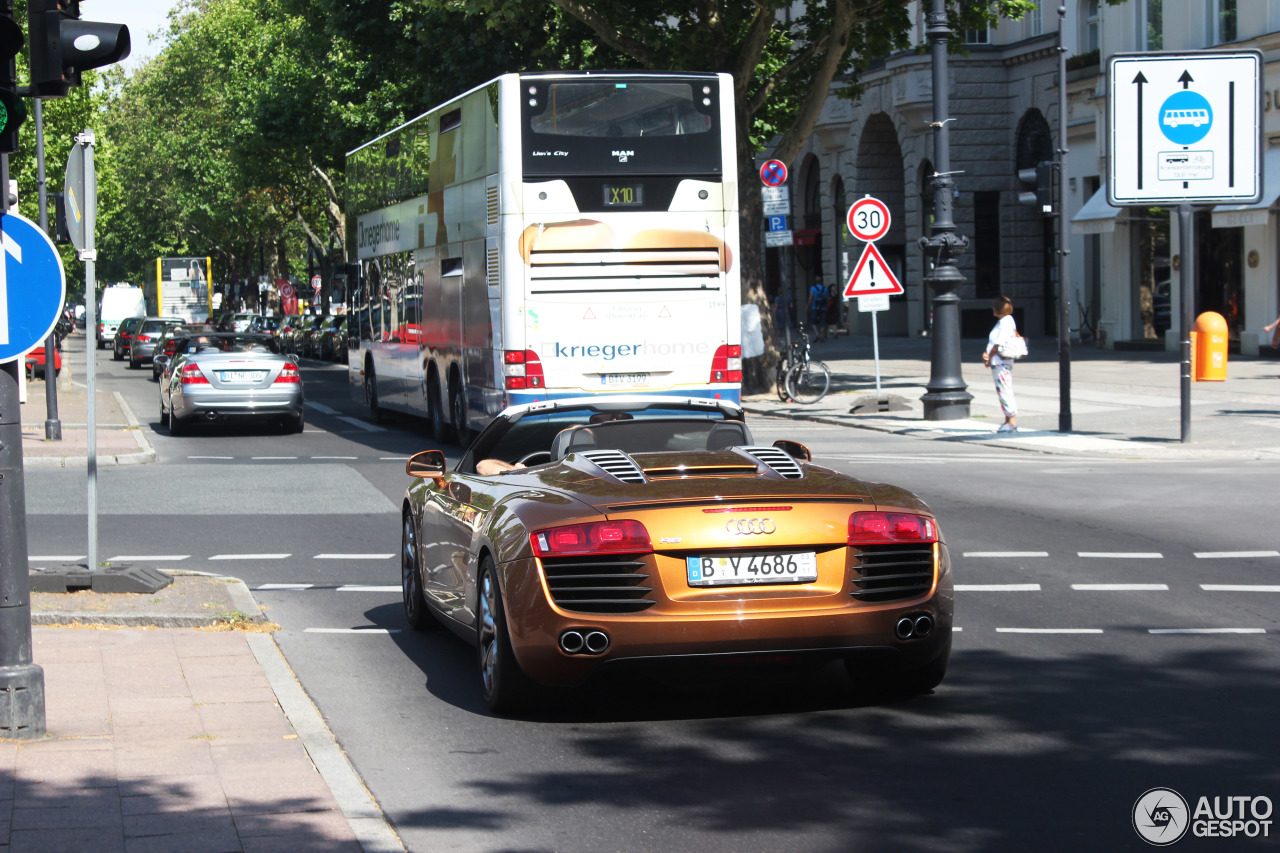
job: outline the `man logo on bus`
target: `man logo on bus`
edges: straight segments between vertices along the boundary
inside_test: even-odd
[[[630,158],[634,156],[634,151],[630,150],[614,150],[611,155],[618,158],[620,163],[626,163]]]
[[[1175,144],[1184,146],[1198,143],[1208,134],[1213,122],[1213,111],[1208,101],[1199,93],[1189,90],[1180,90],[1164,101],[1159,110],[1160,119],[1159,126],[1164,135]]]

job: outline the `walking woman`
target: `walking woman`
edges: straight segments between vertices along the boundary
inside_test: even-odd
[[[1025,354],[1025,345],[1019,336],[1013,316],[1013,308],[1010,298],[1001,295],[993,300],[993,313],[997,320],[990,334],[983,356],[983,363],[991,368],[998,399],[1005,419],[997,432],[1017,432],[1016,420],[1017,409],[1013,391],[1012,374],[1013,360],[1018,356],[1014,353]]]

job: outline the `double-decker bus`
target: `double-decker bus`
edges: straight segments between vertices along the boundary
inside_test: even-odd
[[[737,176],[731,77],[711,73],[549,72],[502,75],[347,153],[348,261],[359,266],[358,283],[348,288],[350,380],[376,419],[386,409],[427,417],[439,439],[479,428],[506,405],[593,393],[657,393],[739,400],[741,381]]]

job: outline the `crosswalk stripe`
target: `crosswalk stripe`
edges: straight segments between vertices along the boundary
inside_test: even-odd
[[[1158,583],[1095,583],[1093,584],[1072,584],[1071,589],[1079,591],[1168,591],[1168,584]]]
[[[1259,628],[1204,628],[1156,629],[1148,629],[1149,634],[1163,635],[1172,634],[1206,635],[1221,634],[1265,634],[1267,629]]]
[[[1264,550],[1260,551],[1211,552],[1195,552],[1194,556],[1199,559],[1253,558],[1270,557],[1280,557],[1280,551],[1270,550]]]
[[[1280,585],[1259,585],[1237,584],[1200,584],[1201,588],[1206,591],[1254,592],[1280,592]]]

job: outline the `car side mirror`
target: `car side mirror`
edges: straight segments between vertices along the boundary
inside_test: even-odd
[[[778,448],[793,458],[805,461],[812,461],[811,451],[804,444],[790,440],[778,440],[774,442],[773,447]]]
[[[438,450],[427,450],[411,455],[406,464],[406,473],[412,477],[430,479],[439,487],[443,482],[446,462],[443,452]]]
[[[169,364],[169,356],[162,354],[157,354],[153,356],[153,360],[156,366],[162,370]]]

